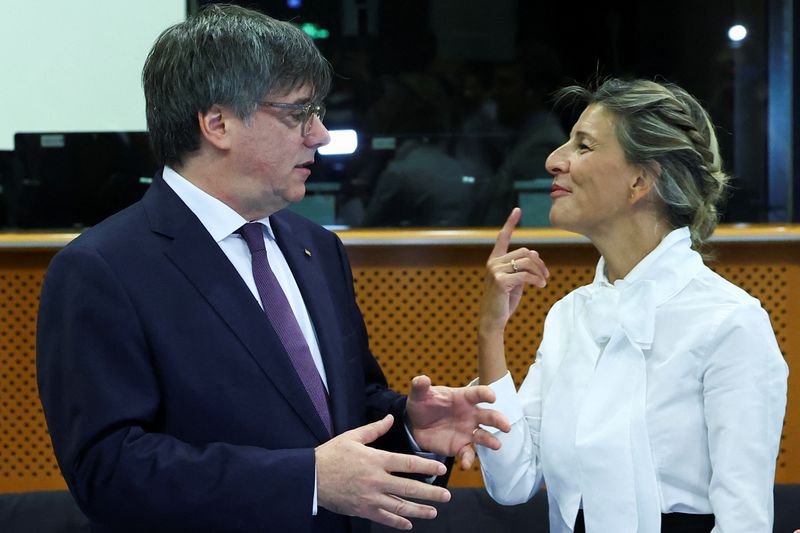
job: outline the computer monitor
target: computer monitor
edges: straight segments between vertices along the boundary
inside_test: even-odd
[[[4,227],[8,225],[8,220],[7,216],[8,208],[11,202],[9,198],[9,192],[12,186],[13,178],[16,166],[16,160],[14,156],[14,152],[10,150],[0,150],[0,227]]]
[[[7,225],[21,229],[78,229],[93,225],[141,198],[158,168],[151,150],[146,132],[50,132],[46,133],[16,133],[14,151],[17,170],[7,193],[11,199]]]

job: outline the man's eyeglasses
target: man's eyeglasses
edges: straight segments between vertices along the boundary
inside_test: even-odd
[[[302,136],[307,136],[310,132],[312,125],[314,116],[318,117],[321,122],[324,118],[326,110],[324,104],[299,103],[265,102],[263,102],[258,105],[290,110],[301,113],[300,119],[301,121],[301,132]]]

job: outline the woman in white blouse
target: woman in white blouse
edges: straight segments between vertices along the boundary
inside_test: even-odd
[[[713,127],[706,112],[690,94],[673,84],[609,79],[594,91],[570,86],[561,95],[589,103],[564,144],[547,157],[546,168],[553,175],[551,221],[554,226],[586,235],[601,254],[593,284],[576,289],[554,305],[546,318],[543,339],[521,388],[516,391],[504,357],[503,328],[520,300],[524,285],[545,286],[549,272],[537,253],[523,248],[506,252],[521,212],[515,208],[501,231],[487,265],[488,273],[479,322],[479,381],[492,386],[498,398],[494,406],[510,419],[511,432],[496,432],[503,446],[498,450],[477,446],[487,490],[499,503],[516,504],[529,500],[544,481],[548,488],[551,532],[629,533],[678,532],[771,533],[775,466],[786,402],[787,371],[768,317],[759,302],[706,267],[698,251],[717,225],[716,205],[726,187]]]

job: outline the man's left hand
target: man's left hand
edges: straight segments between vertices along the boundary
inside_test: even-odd
[[[456,456],[460,459],[462,468],[469,469],[476,455],[470,443],[475,443],[493,449],[500,449],[500,441],[487,431],[476,431],[480,424],[497,428],[504,432],[510,431],[510,425],[506,417],[498,411],[480,408],[476,405],[483,402],[492,403],[496,400],[494,392],[487,386],[473,386],[456,388],[432,385],[429,377],[423,375],[415,377],[412,381],[407,403],[407,420],[409,429],[418,445],[424,450],[447,456]]]

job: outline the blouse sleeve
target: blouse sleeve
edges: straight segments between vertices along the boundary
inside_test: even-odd
[[[703,378],[704,405],[712,472],[709,495],[716,522],[715,532],[771,532],[773,519],[773,490],[776,463],[786,403],[788,368],[778,347],[767,313],[756,303],[737,306],[722,322],[712,339]]]
[[[541,372],[538,364],[533,364],[518,393],[510,373],[490,385],[496,394],[496,401],[491,407],[498,410],[506,416],[511,424],[511,430],[507,434],[493,428],[484,428],[494,433],[501,443],[500,450],[494,450],[481,446],[476,446],[487,491],[498,502],[505,505],[513,505],[523,503],[531,499],[540,485],[542,476],[539,454],[539,436],[541,417]]]

